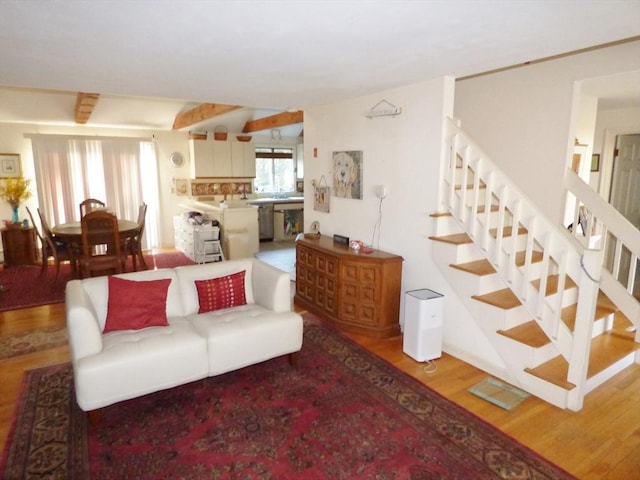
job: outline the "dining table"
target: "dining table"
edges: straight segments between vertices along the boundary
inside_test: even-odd
[[[81,222],[75,221],[55,225],[51,230],[55,237],[59,240],[67,244],[71,260],[71,266],[73,274],[77,273],[76,263],[77,264],[76,254],[82,250],[82,235]],[[118,229],[120,237],[123,240],[133,237],[137,234],[139,226],[136,221],[122,219],[118,219]]]

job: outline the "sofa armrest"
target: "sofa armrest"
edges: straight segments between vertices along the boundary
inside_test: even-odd
[[[82,358],[101,352],[103,347],[102,342],[102,332],[98,318],[89,297],[85,291],[80,280],[72,280],[67,283],[66,287],[65,296],[66,322],[72,359],[74,362]]]
[[[254,259],[252,271],[252,287],[255,303],[275,312],[284,312],[291,311],[291,292],[290,275],[258,259]]]

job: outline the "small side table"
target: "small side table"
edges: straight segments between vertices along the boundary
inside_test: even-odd
[[[4,266],[7,267],[23,265],[32,265],[37,263],[38,257],[38,253],[36,239],[36,233],[33,227],[24,228],[23,226],[18,228],[3,228],[1,232],[4,260]]]

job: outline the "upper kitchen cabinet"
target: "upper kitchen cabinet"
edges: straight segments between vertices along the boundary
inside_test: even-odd
[[[203,177],[210,177],[214,176],[213,163],[213,140],[209,139],[205,136],[198,136],[195,138],[190,138],[189,141],[190,163],[190,172],[192,178]]]
[[[213,146],[213,165],[214,177],[233,177],[232,159],[231,152],[232,154],[231,141],[219,141],[215,140],[212,142]]]
[[[231,178],[236,177],[255,178],[255,148],[253,142],[241,142],[232,140],[216,141],[211,136],[197,135],[189,139],[192,178],[203,178],[218,177]]]
[[[246,177],[255,178],[256,174],[255,147],[253,142],[243,142],[235,141],[231,143],[232,152],[231,150],[233,174],[234,177]]]

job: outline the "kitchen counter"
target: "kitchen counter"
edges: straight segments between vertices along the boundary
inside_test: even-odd
[[[304,196],[294,196],[296,197],[276,198],[272,197],[260,198],[248,199],[246,203],[251,204],[258,205],[266,203],[280,204],[293,203],[304,203]]]
[[[255,255],[259,249],[258,205],[246,205],[242,203],[230,203],[227,208],[220,207],[218,202],[207,202],[188,199],[181,202],[178,206],[188,211],[196,211],[201,213],[211,220],[216,219],[220,224],[222,232],[223,250],[227,259],[232,259]]]

